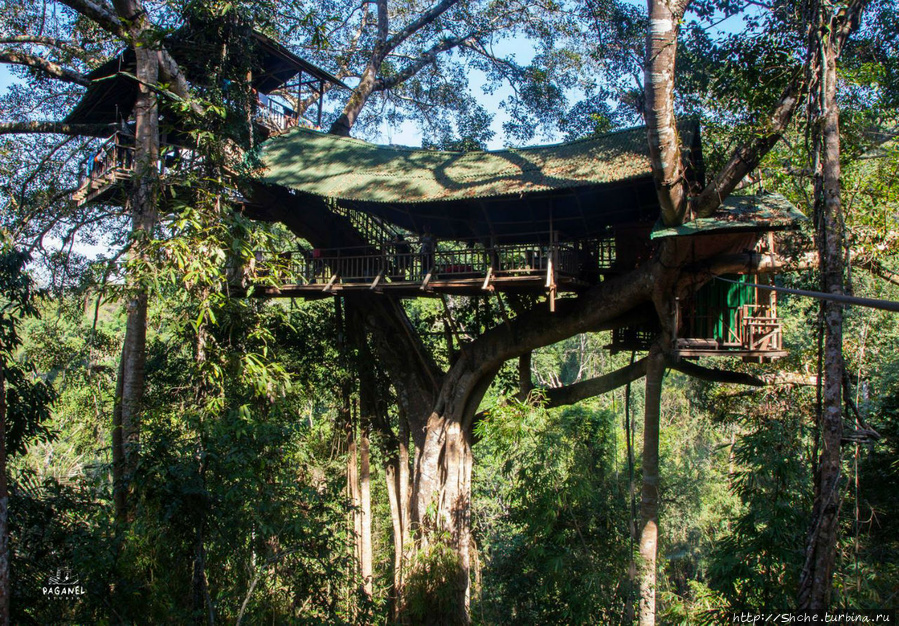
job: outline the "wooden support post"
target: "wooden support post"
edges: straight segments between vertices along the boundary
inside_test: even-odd
[[[319,96],[318,101],[318,107],[317,126],[321,129],[322,121],[323,104],[324,90],[324,81],[320,80],[318,86],[318,92]]]
[[[421,290],[426,291],[429,289],[428,285],[432,278],[433,272],[433,266],[428,272],[424,279],[420,288]]]
[[[383,267],[372,283],[369,288],[369,289],[374,290],[378,285],[383,278],[385,274],[385,270]]]
[[[555,312],[555,299],[557,287],[556,283],[555,260],[556,260],[557,246],[555,241],[551,241],[550,248],[550,254],[547,263],[547,275],[546,286],[549,291],[550,312]],[[550,236],[554,238],[554,233]]]
[[[337,280],[339,276],[339,272],[335,272],[329,281],[325,286],[322,291],[326,292],[330,291]]]
[[[297,99],[297,103],[295,109],[295,113],[298,124],[301,116],[300,108],[302,103],[303,73],[301,69],[298,74]]]
[[[492,277],[493,267],[488,267],[486,276],[481,289],[487,291],[492,291],[493,287],[490,284]]]

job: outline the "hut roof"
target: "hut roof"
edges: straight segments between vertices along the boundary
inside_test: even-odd
[[[727,198],[711,217],[697,218],[676,227],[665,227],[661,222],[652,230],[651,239],[657,239],[671,237],[709,234],[723,232],[780,230],[792,227],[798,222],[807,220],[806,216],[799,211],[784,197],[778,194],[765,192],[752,195],[732,195]]]
[[[651,177],[645,128],[636,127],[562,144],[493,151],[454,152],[379,145],[298,128],[263,143],[259,154],[265,167],[262,177],[264,181],[335,199],[371,203],[414,204],[529,194],[590,186],[616,184]],[[689,147],[699,135],[695,124],[683,124],[680,130],[682,142]]]
[[[525,241],[531,235],[552,230],[568,237],[605,236],[614,225],[641,222],[650,227],[660,214],[647,147],[645,127],[635,127],[563,144],[495,151],[450,152],[377,145],[298,128],[262,143],[259,152],[262,165],[259,176],[264,183],[290,188],[298,192],[335,200],[346,206],[375,215],[402,228],[418,233],[428,227],[436,237],[460,240],[495,238]],[[685,121],[679,128],[689,178],[701,184],[704,177],[698,123]]]
[[[380,217],[407,230],[422,232],[426,225],[437,237],[462,240],[492,237],[526,241],[530,235],[553,230],[571,238],[605,236],[614,226],[643,223],[648,231],[659,216],[659,207],[651,170],[645,127],[634,127],[563,144],[494,151],[451,152],[379,145],[298,128],[262,143],[259,150],[262,182],[325,198]],[[656,228],[655,238],[737,229],[756,232],[783,228],[803,217],[782,196],[763,194],[729,198],[712,218],[696,220],[675,229]],[[689,179],[701,185],[704,175],[698,123],[689,120],[678,125]]]
[[[111,124],[130,117],[137,95],[136,68],[136,56],[133,48],[126,48],[114,57],[89,73],[87,77],[91,82],[81,100],[65,119],[66,123]],[[253,32],[258,55],[259,71],[254,73],[253,86],[262,93],[270,93],[281,87],[300,72],[322,81],[333,83],[344,88],[350,89],[335,76],[295,55],[281,44],[261,33]],[[197,66],[194,43],[187,27],[175,31],[167,40],[166,44],[172,55],[185,69],[188,79],[195,82],[202,79],[202,68]]]

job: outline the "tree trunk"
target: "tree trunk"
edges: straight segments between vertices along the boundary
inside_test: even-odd
[[[0,356],[0,626],[7,626],[10,622],[10,597],[11,593],[10,578],[9,521],[9,495],[7,473],[7,451],[6,447],[7,417],[7,411],[5,381],[5,364]]]
[[[519,357],[518,365],[519,387],[519,394],[522,398],[526,399],[528,395],[533,389],[532,377],[531,373],[532,367],[532,352],[529,351]]]
[[[674,110],[674,77],[679,23],[683,15],[685,3],[672,0],[648,0],[649,26],[647,31],[644,75],[645,117],[652,170],[661,209],[661,217],[666,225],[675,226],[683,222],[687,206],[687,189]]]
[[[363,592],[368,599],[372,598],[373,591],[372,568],[372,520],[370,474],[370,462],[369,419],[363,416],[359,444],[359,490],[360,506],[359,513],[361,522],[360,533],[360,568],[363,584]]]
[[[350,516],[351,522],[354,570],[353,575],[354,580],[360,570],[361,556],[361,537],[362,529],[360,505],[358,459],[358,454],[354,420],[347,422],[347,491],[351,512]]]
[[[655,625],[658,540],[659,468],[659,431],[662,384],[665,367],[664,355],[659,347],[654,346],[648,358],[645,383],[645,405],[643,443],[643,477],[641,511],[642,523],[639,546],[641,560],[640,581],[639,626],[650,626]]]
[[[409,504],[409,480],[410,472],[408,448],[409,434],[408,423],[400,410],[398,436],[390,439],[396,446],[384,465],[391,515],[394,551],[393,574],[393,590],[391,611],[394,619],[399,619],[399,613],[402,605],[404,577],[408,559],[407,548],[410,536],[409,521],[410,511]]]
[[[398,608],[401,602],[402,577],[403,561],[403,545],[402,541],[403,531],[403,520],[399,498],[399,487],[398,482],[399,478],[398,457],[392,457],[385,462],[384,467],[386,484],[391,516],[394,553],[393,564],[393,585],[391,615],[396,618]]]
[[[411,498],[411,519],[417,551],[412,569],[405,582],[407,595],[421,594],[419,606],[425,606],[425,614],[404,616],[415,621],[437,624],[469,624],[471,549],[471,514],[472,428],[476,409],[497,372],[492,368],[484,369],[481,362],[468,353],[463,353],[445,380],[433,412],[428,419],[424,440],[417,453]],[[423,580],[429,580],[429,589],[422,589]]]
[[[116,522],[120,524],[125,523],[127,516],[127,505],[125,473],[124,442],[122,424],[122,399],[124,380],[123,368],[127,359],[124,345],[117,372],[116,388],[114,398],[112,440],[112,460],[113,494]]]
[[[350,131],[362,109],[373,92],[382,61],[380,54],[376,52],[371,59],[365,69],[358,85],[354,90],[352,95],[345,106],[341,114],[329,129],[329,133],[340,136],[349,136]]]
[[[157,217],[159,142],[158,113],[157,98],[151,86],[156,84],[158,79],[158,58],[156,52],[139,45],[136,47],[137,75],[140,82],[135,108],[136,129],[134,159],[135,164],[129,201],[132,215],[132,233],[134,249],[132,256],[145,263],[151,262],[143,249],[146,239],[151,236]],[[127,498],[139,455],[140,411],[145,384],[147,305],[147,290],[132,275],[129,279],[130,297],[127,306],[127,318],[120,376],[116,386],[121,388],[121,395],[116,398],[118,405],[114,407],[114,421],[121,415],[121,441],[116,437],[112,444],[121,446],[112,456],[122,460],[120,498]],[[114,423],[114,434],[118,425]]]
[[[800,578],[799,603],[801,609],[824,610],[829,608],[839,526],[841,465],[843,356],[842,351],[842,304],[824,302],[824,373],[823,396],[820,430],[822,445],[815,478],[815,499],[807,553],[807,561]],[[819,66],[822,100],[818,108],[820,127],[818,132],[821,164],[816,192],[816,203],[820,216],[819,257],[824,292],[843,294],[843,227],[840,191],[840,162],[839,111],[836,99],[837,63],[838,54],[835,40],[832,35],[827,40]]]

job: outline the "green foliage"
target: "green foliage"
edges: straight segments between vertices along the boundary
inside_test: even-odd
[[[710,586],[720,591],[731,605],[759,611],[767,611],[790,605],[796,593],[798,576],[804,564],[804,549],[811,505],[807,487],[810,482],[809,469],[805,461],[804,439],[801,424],[803,414],[787,409],[794,400],[788,396],[784,398],[768,398],[763,401],[758,411],[749,418],[749,430],[734,447],[733,458],[736,467],[731,477],[732,489],[742,502],[742,507],[728,529],[718,538],[711,555]]]
[[[49,384],[35,377],[31,364],[15,362],[15,351],[21,346],[20,327],[24,318],[38,315],[32,279],[24,269],[29,256],[12,247],[4,238],[0,243],[0,372],[3,382],[0,386],[0,393],[5,393],[5,431],[2,435],[5,442],[6,454],[10,456],[22,453],[28,441],[36,439],[46,440],[51,436],[43,424],[50,417],[49,408],[55,397],[55,392]]]
[[[474,527],[484,546],[484,560],[479,601],[472,616],[485,623],[556,623],[617,622],[623,617],[629,557],[626,474],[621,473],[614,416],[611,412],[586,408],[546,411],[537,406],[511,404],[495,410],[478,426],[481,442],[476,450],[477,502],[484,508]]]
[[[460,562],[458,553],[452,548],[448,537],[436,535],[433,542],[415,552],[410,561],[409,572],[404,589],[404,607],[413,623],[459,624],[465,617],[458,615],[458,599],[460,591],[464,590],[466,578]]]

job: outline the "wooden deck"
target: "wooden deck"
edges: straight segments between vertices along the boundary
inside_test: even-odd
[[[443,248],[430,252],[411,252],[412,242],[386,244],[381,250],[351,248],[284,253],[272,258],[256,258],[256,283],[239,289],[256,297],[297,297],[313,299],[358,292],[385,293],[405,298],[432,297],[442,294],[467,295],[482,295],[492,291],[539,294],[578,291],[590,285],[582,276],[581,256],[570,243],[541,244],[521,244]],[[269,276],[280,283],[276,286],[270,285]]]
[[[545,276],[522,276],[493,278],[488,281],[483,277],[432,278],[426,285],[421,281],[393,281],[389,279],[376,282],[350,281],[337,281],[325,284],[315,283],[287,284],[277,286],[253,285],[252,290],[246,288],[237,290],[237,295],[246,294],[261,298],[292,298],[317,299],[363,292],[368,292],[392,295],[403,298],[438,297],[442,294],[475,296],[493,292],[541,294],[547,292]],[[561,277],[556,286],[557,292],[574,292],[585,289],[588,284],[575,278]]]

